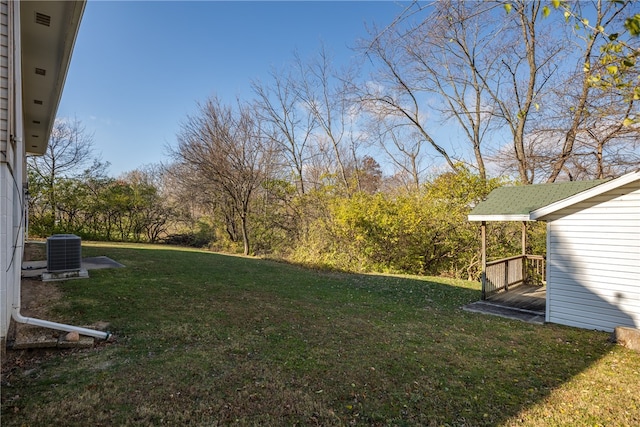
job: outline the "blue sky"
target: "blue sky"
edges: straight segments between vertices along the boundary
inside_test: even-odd
[[[216,94],[229,104],[237,97],[248,100],[251,96],[250,85],[252,79],[265,79],[273,67],[279,68],[291,61],[296,49],[305,57],[317,52],[322,42],[339,63],[346,63],[355,53],[350,49],[359,38],[366,37],[366,25],[387,26],[402,10],[402,4],[390,1],[250,2],[243,1],[211,2],[91,1],[87,3],[57,117],[77,117],[94,137],[96,154],[111,164],[109,174],[115,176],[146,164],[167,161],[166,144],[173,144],[181,122],[196,110],[197,102]]]

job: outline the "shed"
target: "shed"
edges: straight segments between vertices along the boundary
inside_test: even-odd
[[[477,205],[468,216],[469,221],[479,221],[482,225],[483,300],[493,292],[509,292],[509,288],[526,283],[530,274],[529,259],[537,259],[523,252],[520,256],[488,263],[485,244],[486,221],[546,221],[547,253],[542,275],[546,281],[545,321],[589,329],[611,331],[617,326],[640,327],[640,170],[609,180],[572,182],[498,188],[490,193],[486,200]],[[523,231],[523,249],[525,240]]]

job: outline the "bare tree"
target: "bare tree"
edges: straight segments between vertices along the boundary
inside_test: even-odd
[[[281,75],[272,72],[270,84],[253,83],[253,89],[257,96],[256,106],[262,122],[270,128],[265,130],[270,138],[280,147],[288,166],[292,169],[299,193],[304,195],[306,188],[304,174],[304,170],[310,156],[309,146],[312,135],[317,126],[316,115],[307,108],[302,108],[302,100],[297,90],[298,83],[292,73]]]
[[[148,164],[120,176],[119,180],[128,184],[132,191],[130,196],[132,200],[129,216],[129,223],[134,240],[139,240],[142,232],[151,243],[158,241],[161,235],[166,233],[170,225],[176,218],[174,209],[167,197],[166,181],[167,173],[166,168],[159,164]]]
[[[544,101],[547,87],[557,71],[566,45],[558,40],[553,32],[555,21],[543,19],[543,5],[541,1],[520,0],[507,3],[513,6],[513,11],[505,16],[506,22],[502,37],[499,42],[493,45],[493,53],[499,60],[498,73],[484,83],[494,107],[494,115],[498,118],[499,124],[507,128],[513,143],[511,152],[519,180],[523,183],[529,184],[533,182],[535,165],[531,163],[527,145],[531,140],[526,138],[531,129],[531,124]]]
[[[71,176],[82,172],[82,168],[92,159],[94,139],[92,134],[87,133],[85,126],[77,119],[72,120],[64,119],[56,119],[50,137],[47,149],[42,156],[33,156],[28,159],[29,165],[33,171],[41,177],[49,182],[53,182],[56,177]]]
[[[429,152],[443,160],[455,172],[459,165],[467,163],[464,152],[472,151],[473,157],[470,166],[476,169],[482,178],[486,179],[485,153],[484,142],[491,130],[496,108],[489,86],[498,84],[502,64],[494,46],[501,44],[507,27],[500,4],[493,2],[473,2],[441,1],[425,6],[416,2],[392,25],[379,32],[363,47],[365,52],[378,67],[370,83],[364,88],[361,98],[379,129],[381,145],[402,174],[411,176],[417,187],[424,168],[421,164]],[[436,136],[431,124],[456,126],[464,136],[459,146],[447,148]],[[408,22],[417,17],[417,23]],[[462,149],[462,155],[456,151]]]
[[[352,188],[347,171],[347,166],[351,161],[357,164],[358,152],[362,141],[355,127],[356,106],[350,98],[353,76],[349,75],[349,71],[338,71],[334,69],[331,58],[326,49],[322,47],[316,57],[308,62],[304,62],[299,55],[295,54],[295,65],[300,75],[296,88],[298,97],[314,119],[314,123],[317,127],[311,135],[316,146],[314,151],[333,156],[330,163],[336,163],[339,180],[343,187],[348,191]]]
[[[407,123],[403,123],[401,119],[380,111],[376,113],[370,110],[371,117],[374,118],[369,125],[369,130],[372,138],[376,138],[379,146],[387,156],[396,171],[395,176],[402,185],[408,189],[419,190],[422,183],[422,177],[426,169],[423,145],[423,140],[415,129]]]
[[[368,84],[361,88],[362,92],[360,98],[364,108],[371,115],[381,146],[389,156],[392,162],[402,171],[413,177],[416,187],[420,187],[420,177],[423,172],[422,157],[426,144],[450,166],[452,170],[456,169],[456,161],[443,145],[438,143],[428,128],[428,119],[432,117],[429,106],[424,99],[424,86],[415,84],[418,79],[407,59],[403,34],[389,27],[385,33],[375,38],[366,49],[368,56],[380,67]]]
[[[239,104],[237,110],[223,105],[218,98],[211,98],[199,106],[198,115],[187,117],[178,136],[178,144],[171,153],[175,160],[193,173],[202,184],[203,188],[209,187],[225,196],[240,220],[244,254],[250,254],[250,243],[248,223],[252,195],[270,173],[274,151],[263,134],[255,114],[248,106]]]

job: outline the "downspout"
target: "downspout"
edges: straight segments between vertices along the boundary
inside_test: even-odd
[[[20,46],[20,25],[19,2],[9,2],[9,20],[13,25],[13,33],[9,38],[9,95],[9,113],[14,108],[8,127],[14,132],[13,138],[15,146],[14,164],[10,171],[16,182],[25,183],[26,152],[22,138],[23,132],[21,91],[22,83],[21,79]],[[20,312],[21,308],[21,268],[16,266],[22,266],[22,253],[24,246],[24,225],[27,218],[22,218],[15,230],[17,239],[14,249],[15,254],[12,279],[14,288],[12,306],[12,318],[17,322],[57,330],[69,332],[77,332],[83,335],[105,340],[109,338],[111,333],[23,316]],[[20,205],[22,212],[26,214],[26,201],[24,185],[20,191],[16,191],[16,198]]]
[[[106,332],[75,326],[49,321],[33,318],[22,316],[20,313],[20,305],[14,305],[12,311],[12,317],[17,323],[32,325],[57,330],[69,332],[76,332],[83,335],[106,340],[112,335],[108,332]]]
[[[23,316],[20,312],[21,308],[21,280],[20,275],[21,269],[14,266],[14,271],[13,280],[15,284],[14,287],[12,307],[12,318],[19,323],[26,324],[70,332],[77,332],[83,335],[106,340],[110,337],[111,333],[75,326]],[[24,247],[24,224],[27,218],[23,218],[16,231],[18,234],[18,240],[15,248],[12,249],[17,252],[13,261],[20,266],[22,262],[22,251]],[[24,166],[24,156],[16,155],[15,170],[12,171],[15,179],[23,176]],[[16,153],[24,153],[23,140],[16,137],[15,142]],[[23,212],[26,212],[24,188],[22,194],[17,193],[20,204],[23,208]]]

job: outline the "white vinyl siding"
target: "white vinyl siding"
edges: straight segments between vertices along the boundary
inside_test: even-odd
[[[11,314],[11,303],[15,290],[10,284],[15,273],[15,269],[10,266],[13,246],[14,214],[13,210],[15,193],[13,179],[8,163],[14,158],[12,151],[13,147],[9,142],[8,121],[9,117],[8,110],[9,101],[8,96],[9,79],[8,64],[8,41],[9,31],[8,0],[1,0],[0,5],[0,145],[1,149],[0,156],[0,314],[0,338],[4,341],[8,330]]]
[[[640,327],[640,181],[636,181],[560,210],[544,218],[548,222],[547,321],[572,326],[609,331],[620,325],[635,327]]]
[[[8,54],[9,50],[8,25],[8,5],[7,0],[0,2],[0,132],[3,141],[7,141],[8,123],[8,92],[9,84],[8,80],[9,74],[9,65]]]

